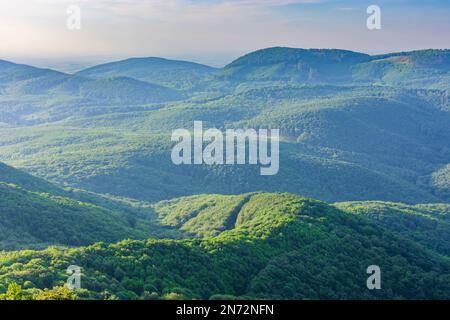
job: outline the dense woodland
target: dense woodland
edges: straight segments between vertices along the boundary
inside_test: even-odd
[[[343,50],[309,50],[286,48],[270,48],[250,53],[221,68],[158,58],[131,59],[100,65],[72,74],[0,61],[0,251],[0,300],[45,299],[361,299],[450,299],[450,89],[450,50],[426,50],[374,56]],[[192,128],[194,120],[203,121],[205,128],[280,128],[280,172],[272,177],[259,176],[259,166],[175,166],[170,159],[172,129]],[[69,265],[78,265],[83,269],[81,290],[71,291],[65,284]],[[367,266],[379,265],[382,271],[382,290],[367,290]]]
[[[207,195],[184,198],[157,204],[155,208],[162,224],[188,230],[191,235],[182,240],[128,240],[113,244],[99,243],[83,248],[70,248],[52,247],[43,251],[4,252],[0,257],[0,285],[7,294],[9,284],[14,283],[21,287],[23,296],[31,298],[42,293],[44,288],[63,288],[66,277],[65,268],[73,264],[83,266],[82,289],[76,293],[78,298],[113,299],[217,299],[224,298],[329,299],[423,299],[427,298],[450,299],[450,260],[433,249],[450,234],[449,228],[443,235],[437,227],[435,239],[416,242],[409,240],[416,231],[406,222],[400,236],[364,217],[364,213],[346,212],[321,202],[288,194],[257,193],[237,196]],[[378,263],[383,271],[383,285],[387,290],[371,291],[366,288],[366,267]]]

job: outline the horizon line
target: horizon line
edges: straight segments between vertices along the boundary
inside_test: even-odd
[[[0,62],[5,62],[25,66],[33,67],[38,69],[49,70],[67,74],[75,74],[84,70],[104,65],[121,62],[134,59],[157,59],[175,62],[179,62],[190,63],[204,66],[215,69],[222,69],[237,60],[245,56],[256,52],[278,48],[283,49],[303,50],[308,51],[315,50],[344,51],[362,54],[373,57],[405,53],[410,53],[424,51],[450,51],[450,48],[425,48],[408,50],[394,51],[387,51],[383,53],[372,54],[362,51],[338,48],[326,48],[312,47],[308,48],[302,47],[276,46],[271,46],[258,49],[244,53],[231,60],[226,64],[219,66],[214,66],[209,64],[187,59],[179,58],[173,58],[161,56],[155,56],[151,55],[147,56],[141,56],[139,55],[120,58],[109,58],[109,60],[84,67],[75,72],[67,72],[56,69],[58,68],[46,67],[40,67],[30,63],[17,62],[9,58],[4,59],[0,56]],[[99,56],[91,55],[92,56],[87,55],[85,56],[77,56],[79,60],[75,61],[75,57],[64,57],[51,59],[40,57],[34,58],[38,60],[44,60],[58,64],[58,59],[63,59],[59,61],[60,64],[64,60],[68,63],[80,63],[81,65],[83,59],[102,59],[100,55]]]

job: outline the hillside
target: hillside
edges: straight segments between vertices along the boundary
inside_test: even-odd
[[[430,179],[436,171],[448,164],[450,131],[449,126],[450,114],[434,101],[433,91],[425,96],[423,91],[380,87],[355,87],[280,85],[245,90],[206,101],[187,101],[170,104],[151,110],[132,109],[110,110],[108,114],[86,115],[47,125],[18,128],[0,128],[0,160],[57,183],[94,192],[149,201],[155,201],[199,193],[217,193],[234,194],[261,190],[273,192],[282,191],[300,194],[326,201],[375,200],[415,203],[448,201],[445,184]],[[194,120],[202,120],[205,127],[228,128],[279,128],[282,135],[280,169],[279,174],[268,179],[259,175],[255,166],[174,166],[170,159],[170,131],[179,128],[192,128]],[[202,179],[202,184],[194,183],[198,179]]]
[[[450,50],[420,50],[422,51],[403,52],[376,56],[369,62],[358,65],[353,68],[353,76],[356,81],[365,81],[374,82],[391,85],[401,85],[416,88],[426,88],[450,90],[449,80],[450,78]]]
[[[24,125],[31,125],[55,121],[76,115],[87,115],[107,113],[114,109],[119,109],[139,105],[148,108],[150,104],[179,100],[183,98],[182,93],[170,88],[131,78],[119,76],[99,79],[91,79],[75,75],[71,75],[51,70],[16,64],[4,61],[0,65],[0,122],[7,126]]]
[[[369,55],[343,50],[311,49],[300,49],[276,47],[256,51],[239,58],[228,65],[222,71],[222,76],[227,79],[251,81],[285,81],[315,83],[348,82],[351,80],[350,75],[350,68],[356,64],[368,61],[372,58]]]
[[[341,203],[335,204],[339,209],[369,218],[372,222],[385,228],[396,234],[422,244],[427,247],[444,255],[450,256],[450,205],[446,204],[423,204],[411,206],[399,203],[374,202],[369,201],[367,202],[353,202]]]
[[[9,166],[5,165],[6,164],[0,162],[0,182],[7,184],[13,184],[21,187],[30,191],[38,192],[45,193],[43,192],[51,193],[55,195],[60,195],[65,194],[63,190],[50,183],[45,180],[38,178]]]
[[[10,85],[19,82],[25,83],[28,81],[35,79],[41,79],[45,78],[50,79],[61,79],[66,75],[63,73],[48,69],[43,69],[21,64],[18,64],[4,60],[0,60],[0,83],[1,93],[4,94],[6,89]]]
[[[108,242],[115,242],[126,238],[142,239],[163,232],[162,228],[154,225],[151,221],[152,215],[145,216],[134,214],[130,212],[104,208],[94,204],[78,200],[69,196],[80,197],[80,195],[70,193],[45,181],[26,174],[0,163],[0,250],[24,248],[44,248],[50,245],[62,245],[75,246],[86,245],[101,241]],[[88,199],[97,199],[92,196]],[[169,235],[170,231],[164,234]]]
[[[233,81],[254,83],[271,81],[296,83],[347,84],[360,85],[364,84],[391,85],[413,88],[420,88],[449,90],[450,68],[450,50],[423,50],[372,56],[365,54],[345,50],[329,49],[302,49],[277,47],[255,51],[237,59],[221,70],[219,74],[221,78]]]
[[[133,58],[121,61],[113,62],[95,66],[81,71],[77,73],[79,75],[94,78],[128,77],[143,81],[157,84],[179,90],[191,90],[200,82],[215,72],[216,69],[205,65],[184,61],[171,60],[160,58],[149,57],[147,58]]]
[[[448,50],[426,50],[374,56],[343,50],[270,48],[247,54],[220,70],[192,63],[153,58],[131,59],[93,67],[74,75],[0,61],[0,161],[47,180],[42,180],[0,164],[1,196],[4,201],[3,234],[0,248],[41,248],[47,245],[88,245],[98,241],[114,242],[127,238],[155,238],[218,237],[235,223],[235,217],[248,201],[247,197],[235,195],[256,191],[287,192],[328,202],[365,201],[403,202],[411,205],[384,204],[361,215],[370,221],[379,212],[389,212],[396,223],[387,218],[374,222],[396,234],[442,254],[447,252],[447,223],[427,211],[412,215],[416,220],[403,222],[404,212],[417,212],[413,204],[450,203],[449,163],[450,155],[450,101],[448,95]],[[260,176],[258,166],[175,166],[170,159],[172,129],[191,128],[195,120],[202,120],[205,128],[280,128],[280,173],[271,177]],[[194,195],[213,193],[224,195],[207,200]],[[415,235],[413,226],[423,222],[422,236]],[[32,227],[48,225],[49,230]],[[82,223],[72,225],[73,218]]]
[[[30,294],[36,290],[63,284],[66,278],[63,270],[73,264],[83,267],[82,290],[78,294],[83,298],[158,299],[239,297],[244,298],[301,299],[448,299],[450,291],[450,261],[442,256],[402,238],[360,216],[350,214],[321,202],[288,194],[257,193],[227,198],[223,196],[208,195],[175,200],[157,204],[162,220],[171,225],[180,225],[198,234],[212,231],[211,235],[199,239],[171,240],[124,241],[113,245],[97,244],[88,247],[70,250],[53,248],[42,251],[23,251],[0,254],[0,292],[5,290],[8,283],[16,280]],[[366,286],[366,268],[374,263],[382,269],[382,290],[368,290]]]

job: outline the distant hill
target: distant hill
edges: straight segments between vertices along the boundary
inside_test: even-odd
[[[419,50],[407,52],[392,53],[383,55],[375,56],[373,57],[377,60],[382,59],[390,59],[394,58],[393,60],[397,59],[397,61],[403,60],[403,62],[411,64],[412,66],[437,70],[441,72],[450,72],[450,49],[428,49],[426,50]]]
[[[389,54],[378,56],[374,56],[370,62],[359,64],[352,69],[354,81],[359,81],[392,85],[401,85],[416,88],[426,88],[450,90],[450,50],[422,50],[420,51],[404,52]]]
[[[56,182],[98,193],[103,193],[148,201],[153,201],[200,193],[218,193],[233,194],[254,191],[283,191],[301,194],[326,201],[376,200],[416,203],[448,201],[445,190],[437,191],[437,183],[430,183],[431,174],[448,164],[450,152],[446,147],[450,134],[449,128],[450,114],[434,101],[432,93],[428,96],[414,90],[384,87],[354,87],[282,85],[245,90],[207,101],[188,101],[147,111],[133,109],[96,116],[88,115],[52,125],[0,130],[4,144],[0,146],[0,159]],[[279,128],[282,134],[280,169],[278,175],[269,178],[260,176],[256,166],[174,166],[170,158],[170,131],[177,128],[191,128],[194,120],[203,120],[205,127],[230,128]],[[201,185],[194,182],[201,178]]]
[[[60,72],[49,69],[43,69],[21,64],[18,64],[4,60],[0,60],[0,82],[2,87],[13,82],[24,81],[37,78],[44,77],[63,77],[66,75]]]
[[[121,61],[108,63],[92,67],[78,72],[79,75],[96,78],[125,77],[130,77],[139,80],[157,84],[180,90],[186,90],[193,89],[197,83],[203,80],[216,71],[216,69],[205,65],[184,61],[171,60],[160,58],[148,57],[150,58],[133,58]]]
[[[62,95],[73,96],[78,96],[92,103],[108,105],[115,105],[124,103],[133,104],[144,104],[158,102],[163,102],[181,99],[182,95],[174,90],[162,86],[141,81],[132,78],[122,77],[116,77],[94,80],[76,76],[72,76],[55,88],[54,92]]]
[[[450,164],[448,164],[436,171],[432,174],[429,180],[429,184],[437,189],[437,193],[445,198],[450,198]]]
[[[371,57],[368,55],[345,50],[327,49],[300,49],[276,47],[256,51],[239,58],[228,65],[222,70],[222,76],[227,79],[251,81],[286,81],[316,83],[327,82],[349,82],[352,80],[350,76],[350,68],[359,63],[370,61]]]
[[[2,61],[0,65],[0,122],[13,125],[32,124],[59,120],[76,114],[99,113],[106,106],[117,106],[121,107],[157,103],[179,100],[184,96],[179,92],[163,86],[125,77],[111,77],[103,79],[91,79],[75,75],[71,75],[51,70],[16,64],[10,62]]]
[[[97,193],[146,201],[156,201],[195,194],[208,193],[235,194],[261,190],[271,192],[282,191],[300,194],[326,201],[375,200],[415,203],[447,202],[450,198],[448,179],[450,100],[444,85],[447,72],[448,50],[429,50],[373,56],[344,50],[324,49],[269,48],[247,54],[219,70],[192,63],[155,58],[130,59],[94,67],[75,75],[1,62],[0,75],[12,75],[14,70],[26,80],[12,77],[0,98],[0,160],[56,183]],[[178,128],[191,128],[195,120],[203,120],[205,127],[228,128],[279,128],[282,136],[280,172],[269,181],[258,174],[256,166],[174,166],[170,159],[170,132]],[[178,79],[189,84],[187,89],[175,84]],[[407,74],[396,67],[408,65]],[[377,70],[380,61],[387,66]]]
[[[363,84],[396,85],[407,86],[411,88],[424,88],[449,90],[450,68],[450,50],[424,50],[373,56],[345,50],[329,49],[303,49],[277,47],[259,50],[243,56],[234,61],[221,70],[219,74],[221,78],[237,82],[286,81],[295,83],[348,84],[359,85]]]
[[[228,299],[242,298],[251,299],[449,299],[450,289],[450,262],[447,258],[394,233],[362,216],[348,213],[321,202],[288,194],[257,193],[233,197],[207,195],[174,200],[158,204],[162,220],[174,226],[183,223],[183,227],[199,235],[210,232],[210,236],[185,240],[164,240],[124,241],[113,245],[97,244],[83,248],[67,250],[51,248],[43,251],[23,251],[0,254],[0,293],[13,281],[25,287],[25,293],[62,284],[66,281],[65,268],[74,264],[83,267],[83,290],[78,292],[82,298],[119,299]],[[367,290],[367,266],[377,265],[381,268],[382,290]]]

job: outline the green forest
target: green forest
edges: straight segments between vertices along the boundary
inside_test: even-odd
[[[266,299],[448,299],[450,291],[450,260],[444,253],[449,248],[441,243],[450,236],[450,229],[441,230],[436,226],[427,232],[434,237],[413,241],[416,232],[414,225],[415,216],[403,223],[402,232],[395,232],[396,228],[387,228],[365,215],[364,210],[370,209],[372,203],[345,204],[345,211],[322,202],[284,193],[253,193],[240,196],[205,195],[166,201],[155,206],[155,212],[162,225],[175,227],[187,232],[184,239],[127,240],[110,244],[103,242],[80,248],[67,248],[54,246],[42,251],[25,250],[0,254],[0,289],[7,294],[12,283],[21,288],[23,298],[37,298],[49,288],[56,292],[61,291],[67,277],[64,269],[70,265],[83,266],[82,289],[75,293],[77,298],[96,299]],[[387,290],[371,291],[366,288],[366,267],[378,263],[383,271],[383,284]],[[436,208],[424,207],[417,216],[431,223]],[[393,203],[390,213],[412,215],[409,211],[416,207],[406,207],[400,211]]]
[[[0,300],[48,300],[101,299],[108,300],[259,299],[450,299],[450,50],[425,50],[376,55],[333,49],[302,49],[275,47],[248,53],[222,68],[160,58],[135,58],[98,65],[71,74],[0,60]],[[192,127],[194,121],[202,121],[205,129],[280,128],[280,170],[275,176],[261,176],[257,165],[209,165],[175,166],[170,159],[172,130]],[[382,290],[367,289],[367,266],[378,265],[382,271]],[[71,290],[66,284],[69,265],[81,266],[81,289]]]

